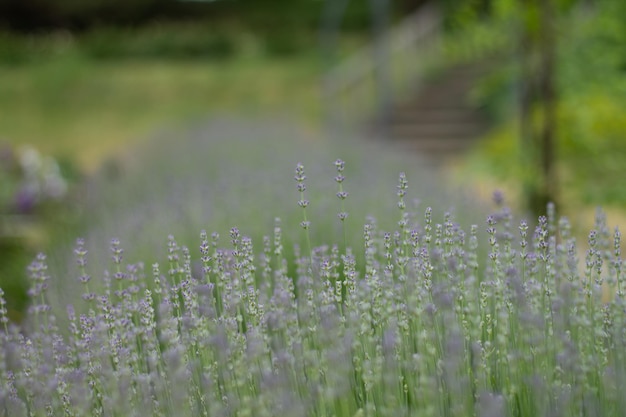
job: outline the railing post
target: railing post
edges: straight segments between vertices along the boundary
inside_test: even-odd
[[[393,28],[388,27],[389,0],[369,0],[372,7],[374,42],[358,51],[326,73],[323,80],[324,110],[327,124],[345,128],[367,119],[385,123],[391,115],[393,102],[408,91],[409,86],[417,83],[423,74],[425,60],[431,60],[436,54],[434,50],[439,35],[440,19],[438,11],[434,4],[426,4]],[[328,0],[322,40],[328,48],[326,58],[330,60],[333,45],[327,43],[336,41],[340,17],[346,0]]]
[[[375,93],[376,110],[378,114],[378,122],[384,126],[389,120],[393,98],[392,83],[390,73],[391,58],[388,32],[389,18],[389,0],[370,0],[372,14],[373,26],[374,42],[372,50],[373,54],[372,58],[374,63]]]
[[[327,68],[331,68],[335,61],[341,23],[344,14],[349,0],[326,0],[325,5],[323,10],[322,23],[320,34],[320,44],[323,56],[323,62]],[[323,120],[327,123],[329,128],[335,129],[342,124],[342,117],[339,113],[342,109],[334,103],[331,97],[335,96],[338,88],[336,86],[337,80],[328,73],[322,80],[322,90],[324,98],[322,105]]]

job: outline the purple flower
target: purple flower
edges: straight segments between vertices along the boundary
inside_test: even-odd
[[[497,206],[502,206],[504,203],[504,193],[500,190],[495,190],[493,193],[492,197],[493,201],[496,205]]]
[[[38,193],[36,189],[30,186],[24,186],[19,189],[14,197],[13,205],[16,212],[20,214],[29,214],[33,212],[39,202],[39,197]]]

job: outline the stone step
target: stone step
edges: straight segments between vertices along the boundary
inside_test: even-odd
[[[451,107],[470,107],[473,105],[469,100],[470,86],[466,89],[449,89],[449,87],[442,87],[441,89],[433,88],[420,91],[418,95],[409,101],[402,104],[402,107],[422,107],[422,108],[431,106],[436,103],[439,105],[448,105]]]
[[[425,153],[450,154],[457,154],[469,149],[474,142],[473,140],[468,140],[465,138],[453,138],[443,139],[434,137],[432,138],[422,138],[419,140],[412,140],[408,139],[402,140],[394,140],[393,145],[406,150],[415,151]]]
[[[485,72],[485,68],[478,66],[462,66],[436,74],[425,82],[414,97],[396,106],[390,114],[384,129],[389,140],[388,144],[403,151],[421,154],[422,160],[433,166],[442,166],[446,161],[464,154],[486,130],[487,123],[483,114],[470,101],[469,94],[477,81]]]
[[[466,123],[480,121],[482,124],[483,116],[476,110],[463,107],[451,108],[428,108],[420,109],[408,106],[402,105],[396,108],[391,116],[391,123],[398,124],[409,123]]]
[[[457,80],[468,80],[472,82],[481,77],[489,73],[492,67],[491,65],[471,65],[459,65],[433,74],[426,79],[430,84],[443,83],[448,83]]]
[[[411,103],[410,109],[416,113],[421,113],[421,112],[430,110],[437,111],[455,111],[453,112],[467,111],[471,109],[468,103],[462,99],[448,100],[434,97],[436,98],[425,98],[418,102]]]
[[[398,105],[396,107],[404,108],[426,110],[432,108],[436,108],[443,109],[447,108],[454,109],[470,109],[475,106],[470,102],[469,97],[470,90],[466,91],[436,91],[423,91],[411,100]]]
[[[475,137],[481,134],[484,130],[484,124],[475,120],[474,121],[458,122],[454,123],[432,122],[428,122],[420,123],[412,121],[406,121],[402,123],[392,123],[389,129],[389,134],[391,139],[422,140],[422,138],[441,138],[446,140],[451,139],[462,139],[467,140]]]

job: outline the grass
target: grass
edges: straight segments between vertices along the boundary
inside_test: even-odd
[[[34,63],[0,66],[0,138],[14,144],[32,144],[45,153],[75,160],[86,172],[92,172],[109,156],[130,143],[143,140],[159,129],[180,126],[216,112],[237,112],[250,115],[286,112],[315,124],[319,117],[319,60],[314,51],[281,58],[265,56],[254,43],[250,47],[228,59],[129,59],[101,60],[85,56],[76,45],[58,56]]]

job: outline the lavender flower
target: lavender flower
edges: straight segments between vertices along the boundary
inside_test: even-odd
[[[305,183],[306,177],[304,174],[304,166],[299,162],[296,167],[296,174],[294,178],[297,183],[297,189],[300,195],[300,199],[298,202],[298,204],[302,209],[303,220],[300,222],[300,226],[305,230],[307,245],[308,250],[312,258],[312,250],[309,230],[310,226],[310,222],[307,218],[306,208],[309,204],[309,201],[305,199],[305,193],[306,187]]]
[[[90,296],[76,299],[65,311],[67,325],[62,328],[48,302],[47,289],[54,279],[42,254],[30,265],[31,291],[30,327],[21,329],[9,322],[2,290],[0,294],[0,411],[4,415],[88,415],[227,416],[231,415],[284,416],[454,416],[619,415],[623,400],[621,383],[626,379],[626,314],[622,294],[621,235],[617,229],[609,242],[605,225],[599,223],[590,236],[584,274],[578,274],[577,251],[566,220],[543,217],[530,240],[527,222],[521,222],[518,240],[510,232],[514,215],[504,208],[487,217],[486,235],[480,235],[478,225],[463,226],[448,212],[439,224],[431,208],[427,209],[422,220],[404,202],[408,189],[406,176],[400,175],[397,189],[398,205],[402,215],[390,231],[369,217],[362,230],[363,246],[343,246],[331,240],[302,254],[298,245],[287,246],[282,222],[275,218],[273,234],[256,243],[242,228],[231,227],[226,247],[221,246],[218,233],[201,232],[198,255],[169,235],[164,252],[152,266],[152,279],[147,283],[141,262],[125,264],[119,240],[110,241],[114,271],[87,274],[86,243],[78,239],[75,249],[78,280]],[[295,171],[301,201],[305,201],[304,167],[299,163]],[[611,286],[617,295],[603,300],[598,286]],[[335,166],[343,184],[344,163],[338,160]],[[604,279],[603,262],[608,262],[610,279]],[[105,284],[91,289],[98,277],[104,277]],[[300,204],[305,222],[308,204]],[[193,273],[193,265],[201,265],[201,273]]]

